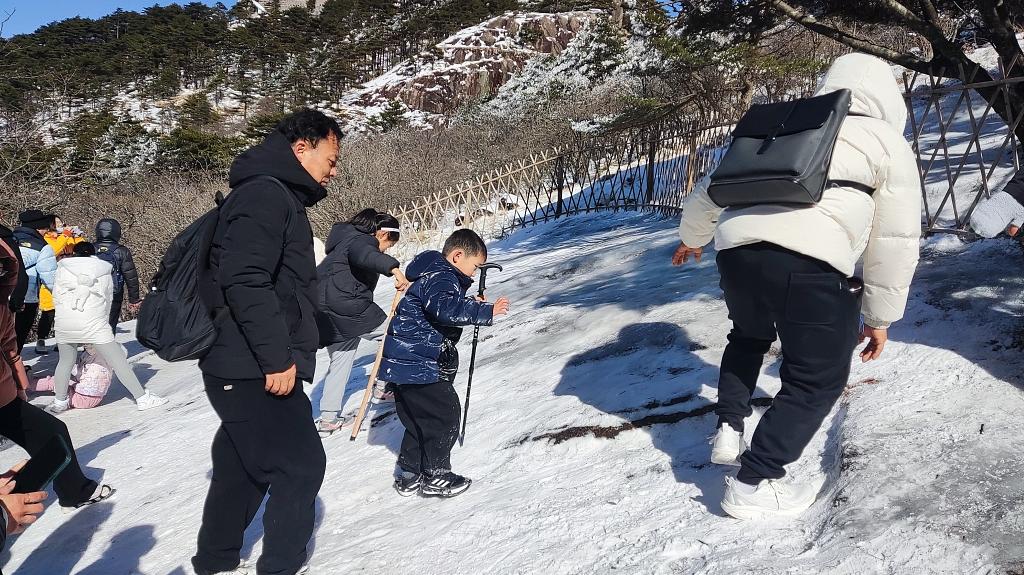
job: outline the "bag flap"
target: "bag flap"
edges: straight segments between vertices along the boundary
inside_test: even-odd
[[[851,94],[849,90],[843,89],[820,96],[771,104],[755,105],[739,120],[733,133],[733,137],[766,138],[773,136],[782,136],[822,128],[832,117],[841,120],[848,114],[851,102]]]

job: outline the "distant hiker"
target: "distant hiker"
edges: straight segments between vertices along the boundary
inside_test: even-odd
[[[56,306],[55,324],[59,358],[54,377],[55,399],[47,409],[56,415],[70,408],[69,387],[71,373],[78,359],[77,346],[89,344],[114,372],[135,399],[139,410],[145,410],[164,405],[168,400],[145,391],[128,362],[124,348],[115,342],[108,321],[113,294],[113,278],[110,264],[97,257],[94,244],[83,242],[74,246],[73,257],[62,259],[58,266],[54,298]]]
[[[22,447],[31,457],[45,447],[54,435],[60,435],[69,447],[74,446],[67,428],[63,422],[28,402],[25,391],[29,383],[15,335],[13,313],[5,306],[0,306],[0,410],[0,435]],[[73,451],[70,464],[54,479],[53,488],[58,496],[60,506],[67,508],[75,508],[94,503],[110,497],[115,491],[108,485],[100,484],[85,477]],[[5,242],[0,242],[0,301],[7,300],[17,283],[17,257]]]
[[[844,88],[852,92],[852,111],[841,126],[828,177],[838,185],[826,189],[819,203],[806,205],[763,204],[722,210],[709,198],[707,177],[686,200],[679,232],[682,241],[672,258],[675,266],[701,256],[701,250],[714,236],[722,287],[733,326],[721,363],[717,411],[719,426],[712,453],[713,462],[741,466],[736,479],[728,478],[722,509],[737,518],[798,514],[815,502],[816,488],[777,481],[785,475],[784,466],[797,460],[843,391],[850,373],[850,359],[858,340],[858,319],[862,313],[864,325],[859,337],[870,341],[859,356],[866,362],[881,356],[890,324],[902,318],[919,254],[921,199],[919,174],[914,154],[903,136],[908,111],[888,63],[869,56],[854,53],[837,59],[821,83],[817,94],[828,94]],[[778,336],[782,344],[781,389],[762,418],[746,451],[743,442],[744,419],[752,414],[750,401],[765,354]],[[858,284],[850,279],[862,253],[864,261],[863,306],[858,295]]]
[[[208,265],[216,284],[209,302],[223,301],[230,313],[220,326],[218,338],[200,364],[208,397],[222,422],[212,444],[213,473],[192,566],[201,575],[233,571],[239,564],[244,532],[269,490],[264,517],[263,553],[256,568],[259,574],[294,575],[306,561],[306,547],[314,528],[315,502],[326,467],[326,455],[311,416],[311,403],[296,381],[312,381],[319,338],[315,317],[318,299],[312,232],[306,210],[327,196],[325,186],[335,175],[342,131],[334,119],[308,108],[286,116],[263,142],[237,157],[229,173],[232,191],[221,207]]]
[[[96,247],[97,257],[111,264],[113,279],[113,298],[110,311],[109,324],[112,330],[116,333],[116,327],[120,319],[126,289],[128,297],[130,310],[136,311],[141,303],[138,274],[130,249],[120,243],[122,234],[121,224],[116,220],[107,218],[99,221],[96,227]]]
[[[77,227],[65,226],[61,218],[55,216],[54,230],[45,233],[44,238],[53,250],[58,262],[63,258],[71,255],[75,244],[85,241],[84,233]],[[43,355],[49,352],[45,340],[50,337],[54,325],[55,309],[51,290],[46,286],[41,286],[40,290],[39,305],[40,315],[37,327],[37,340],[35,351],[37,355]]]
[[[6,305],[12,312],[16,313],[22,310],[26,293],[28,288],[28,276],[21,255],[21,250],[12,230],[4,225],[0,225],[0,240],[10,248],[15,254],[18,264],[16,279],[16,285],[12,293],[8,296],[6,301],[0,297],[0,305]]]
[[[30,209],[20,214],[19,218],[21,225],[14,230],[14,236],[19,246],[22,260],[25,266],[28,282],[22,308],[16,315],[16,330],[19,349],[23,348],[38,314],[41,288],[45,286],[51,288],[54,284],[57,265],[56,257],[53,250],[43,236],[54,227],[55,215],[35,209]]]
[[[326,257],[317,270],[320,300],[317,321],[320,334],[320,346],[327,348],[330,356],[330,365],[323,384],[323,393],[320,403],[320,417],[317,424],[321,436],[328,436],[348,422],[341,414],[345,392],[360,339],[375,339],[382,336],[382,325],[388,316],[372,299],[380,275],[395,277],[395,288],[400,291],[406,289],[409,283],[402,272],[398,260],[384,253],[399,241],[399,221],[393,216],[370,208],[357,213],[348,223],[338,223],[333,226],[326,245]],[[379,401],[385,399],[384,384],[380,383],[374,390],[374,397]]]
[[[462,325],[492,325],[494,316],[507,314],[510,300],[502,296],[491,304],[466,295],[479,266],[487,262],[487,249],[482,239],[473,230],[463,229],[453,233],[444,244],[443,252],[427,251],[417,255],[407,268],[406,275],[412,283],[397,309],[387,332],[379,379],[394,384],[397,413],[406,430],[402,441],[394,487],[401,496],[410,496],[418,492],[424,496],[454,497],[470,488],[471,480],[451,471],[450,454],[459,434],[460,402],[453,385],[459,364],[457,345],[462,333]]]
[[[1024,223],[1024,169],[1022,167],[1001,191],[982,201],[977,205],[970,219],[970,228],[979,235],[986,238],[993,238],[1004,232],[1011,237],[1016,236]]]

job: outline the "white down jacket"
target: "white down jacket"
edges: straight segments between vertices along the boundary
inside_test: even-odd
[[[69,257],[61,260],[58,264],[54,293],[55,313],[55,330],[58,343],[73,344],[102,344],[114,341],[114,335],[108,322],[113,298],[112,265],[96,257]]]
[[[863,183],[876,189],[872,196],[851,188],[826,189],[819,204],[808,206],[763,205],[723,210],[711,201],[707,193],[708,177],[699,183],[685,201],[679,232],[683,243],[693,248],[707,245],[713,237],[718,251],[759,242],[772,243],[828,263],[847,276],[853,275],[858,260],[863,256],[865,289],[862,311],[866,325],[883,329],[903,317],[911,282],[918,262],[921,227],[921,187],[916,158],[903,135],[908,111],[888,63],[864,54],[848,54],[837,59],[823,79],[817,93],[822,94],[845,88],[852,90],[852,112],[841,127],[828,178]]]

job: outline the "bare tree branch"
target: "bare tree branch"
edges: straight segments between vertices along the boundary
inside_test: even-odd
[[[876,56],[916,71],[927,72],[930,67],[928,63],[913,55],[901,53],[884,46],[877,45],[870,40],[862,36],[853,34],[821,22],[811,14],[807,12],[794,7],[783,0],[770,0],[771,4],[775,6],[780,12],[810,30],[868,54]],[[894,5],[899,8],[906,9],[894,1],[884,1],[885,6]],[[912,16],[918,22],[922,22],[916,16]]]

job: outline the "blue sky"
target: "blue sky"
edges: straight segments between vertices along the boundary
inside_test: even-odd
[[[48,23],[78,16],[96,18],[113,12],[118,8],[136,11],[155,5],[167,5],[176,2],[172,0],[0,0],[0,20],[4,19],[8,13],[14,13],[3,27],[3,36],[8,37],[15,34],[28,33]],[[218,0],[198,0],[212,6]],[[233,5],[235,0],[220,0],[227,6]],[[176,0],[178,4],[185,3],[192,0]]]

